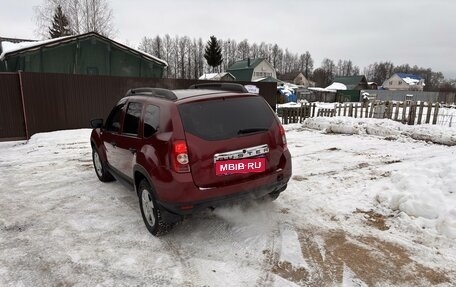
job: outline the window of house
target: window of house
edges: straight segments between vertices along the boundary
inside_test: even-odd
[[[401,85],[402,85],[402,81],[399,81],[398,84]]]
[[[144,116],[144,137],[146,138],[150,137],[154,134],[155,134],[158,129],[159,123],[159,108],[153,105],[148,105],[146,108]]]
[[[393,81],[389,81],[389,84],[392,85],[393,85]]]
[[[128,104],[128,107],[125,116],[123,129],[123,133],[126,134],[133,135],[137,136],[139,132],[139,125],[142,108],[142,104],[140,103],[132,102]]]

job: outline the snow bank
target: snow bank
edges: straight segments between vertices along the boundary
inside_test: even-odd
[[[412,224],[417,230],[424,231],[436,235],[442,235],[452,239],[456,239],[456,176],[456,162],[455,158],[456,130],[451,128],[433,125],[424,125],[408,126],[390,120],[370,119],[359,119],[344,117],[338,117],[328,118],[320,117],[306,119],[302,126],[312,129],[320,130],[326,133],[357,135],[372,135],[393,138],[410,138],[449,146],[435,152],[423,154],[413,152],[413,157],[408,149],[393,151],[395,144],[386,142],[384,149],[386,154],[397,154],[398,160],[394,164],[382,167],[390,176],[378,182],[369,181],[369,190],[376,194],[375,201],[383,208],[398,212],[398,220],[406,225]]]
[[[440,157],[424,161],[417,161],[412,165],[407,165],[399,169],[392,175],[390,183],[381,187],[382,190],[377,194],[377,201],[382,205],[393,210],[401,212],[401,216],[407,220],[412,219],[416,224],[419,229],[435,231],[452,239],[456,239],[456,178],[453,176],[456,172],[456,163],[453,156],[449,154],[448,158],[444,160]]]
[[[390,136],[403,136],[418,140],[422,140],[450,146],[456,145],[456,130],[452,128],[433,125],[421,125],[409,126],[391,120],[385,119],[357,118],[341,117],[333,117],[329,118],[325,117],[318,117],[314,118],[309,118],[304,121],[303,126],[312,129],[321,130],[327,133],[348,134],[365,134],[389,137]]]

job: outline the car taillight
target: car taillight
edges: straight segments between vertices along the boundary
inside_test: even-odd
[[[190,172],[189,160],[188,155],[188,151],[186,143],[184,140],[176,140],[178,141],[174,141],[173,145],[171,158],[173,169],[175,172],[182,173]]]
[[[284,128],[283,127],[280,123],[279,125],[280,132],[282,139],[282,141],[284,148],[285,151],[287,148],[287,142]]]

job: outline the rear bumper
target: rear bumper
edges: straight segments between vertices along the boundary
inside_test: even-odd
[[[270,193],[284,191],[291,176],[291,173],[286,175],[278,176],[274,182],[250,188],[249,190],[244,190],[226,195],[213,197],[212,198],[200,201],[193,201],[181,203],[158,202],[162,207],[164,212],[162,212],[165,220],[170,221],[176,221],[172,218],[176,216],[181,217],[187,215],[206,209],[236,203],[248,199],[255,199],[263,197]],[[196,192],[213,192],[211,188],[207,190],[199,190]],[[227,186],[219,189],[229,188]],[[231,185],[230,189],[233,189]]]

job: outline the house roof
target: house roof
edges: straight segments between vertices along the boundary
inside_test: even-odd
[[[336,77],[333,82],[344,84],[348,90],[351,90],[358,86],[361,83],[367,83],[366,77],[363,75],[356,75],[354,76],[348,76],[340,77]]]
[[[219,80],[225,76],[227,75],[234,79],[236,79],[231,73],[227,72],[223,72],[221,73],[208,73],[204,74],[198,78],[200,79],[198,80]]]
[[[237,80],[246,81],[251,81],[254,69],[257,66],[265,59],[262,58],[259,58],[255,59],[249,59],[238,61],[232,64],[227,70],[227,72],[230,72]],[[250,60],[250,66],[249,64],[248,66],[249,62]]]
[[[258,58],[256,59],[247,59],[235,62],[228,68],[228,71],[235,70],[242,70],[246,69],[247,70],[252,69],[252,70],[264,60],[263,58]],[[250,65],[248,65],[248,64],[250,60]]]
[[[424,81],[422,82],[420,82],[424,79],[417,75],[404,73],[396,73],[404,82],[411,86],[418,85],[421,83],[424,87]]]
[[[217,75],[218,77],[219,73],[208,73],[201,75],[199,78],[199,80],[209,80],[214,79]]]
[[[267,77],[260,78],[258,79],[252,81],[254,82],[270,82],[283,83],[282,81],[273,77],[269,76]]]
[[[345,84],[338,82],[333,82],[331,85],[326,87],[325,89],[328,90],[347,90],[347,86]]]
[[[423,79],[420,76],[412,74],[404,73],[396,73],[400,78],[404,79],[408,78],[420,81],[421,80]]]
[[[278,79],[285,81],[293,81],[298,75],[302,73],[303,72],[297,71],[295,72],[291,72],[279,75],[278,74]]]
[[[5,57],[26,52],[37,50],[43,47],[50,47],[57,46],[61,44],[70,42],[91,37],[95,37],[100,39],[111,43],[119,48],[141,56],[145,58],[159,63],[165,66],[168,66],[167,62],[149,54],[127,46],[105,37],[97,33],[93,32],[83,34],[63,37],[41,41],[23,42],[18,42],[4,41],[0,42],[2,52],[0,56],[0,60],[3,60]]]

